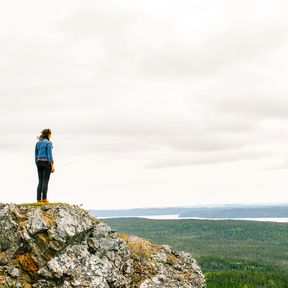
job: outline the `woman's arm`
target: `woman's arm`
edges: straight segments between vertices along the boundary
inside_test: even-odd
[[[38,151],[37,144],[36,142],[35,149],[35,164],[37,161]]]
[[[52,147],[52,142],[49,142],[47,146],[47,155],[48,159],[52,165],[53,164],[54,164],[52,153],[52,149],[53,145]]]
[[[51,164],[51,173],[54,173],[55,170],[54,165],[53,157],[52,153],[52,149],[53,147],[52,142],[49,142],[47,146],[48,161],[49,160]]]

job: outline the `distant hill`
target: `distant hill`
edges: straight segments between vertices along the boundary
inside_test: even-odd
[[[174,214],[178,215],[185,212],[187,212],[192,208],[172,207],[167,207],[165,208],[137,208],[133,209],[113,210],[90,210],[89,212],[93,215],[101,218],[102,217],[136,217],[140,216],[159,215],[174,215]]]
[[[185,207],[177,207],[155,208],[138,208],[134,209],[114,210],[90,210],[90,213],[97,217],[101,218],[126,217],[137,217],[168,215],[178,215],[182,218],[188,217],[207,218],[275,218],[279,218],[288,217],[288,204],[286,205],[263,206],[251,205],[235,205],[215,207],[193,207],[189,208]]]
[[[288,217],[288,207],[251,207],[233,208],[229,208],[224,207],[220,208],[199,208],[191,209],[187,211],[180,213],[180,217],[189,217],[210,218],[270,218],[274,217],[277,218]]]

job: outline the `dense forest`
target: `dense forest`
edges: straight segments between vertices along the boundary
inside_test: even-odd
[[[209,272],[205,273],[208,288],[212,287],[213,288],[253,288],[257,287],[266,288],[288,288],[288,273],[270,272],[252,272],[244,271],[246,272],[238,271],[224,271],[222,272]]]
[[[218,221],[212,220],[152,220],[137,218],[120,218],[116,219],[105,219],[105,222],[111,226],[114,230],[125,233],[137,235],[153,241],[160,244],[169,244],[173,249],[186,251],[192,254],[197,260],[206,276],[208,288],[229,287],[241,288],[288,287],[288,224],[283,223],[225,220]]]

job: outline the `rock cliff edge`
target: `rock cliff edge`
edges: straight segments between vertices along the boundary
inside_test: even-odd
[[[116,287],[138,287],[142,288],[159,287],[181,287],[202,288],[206,287],[204,277],[195,260],[188,253],[172,251],[167,245],[159,246],[143,239],[114,232],[108,225],[95,219],[79,207],[66,204],[30,205],[0,204],[0,284],[13,284],[17,287],[30,288],[46,288],[97,287],[101,288]]]

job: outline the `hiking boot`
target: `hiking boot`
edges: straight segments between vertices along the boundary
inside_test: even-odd
[[[46,199],[43,199],[42,202],[44,204],[48,204],[50,202]]]

